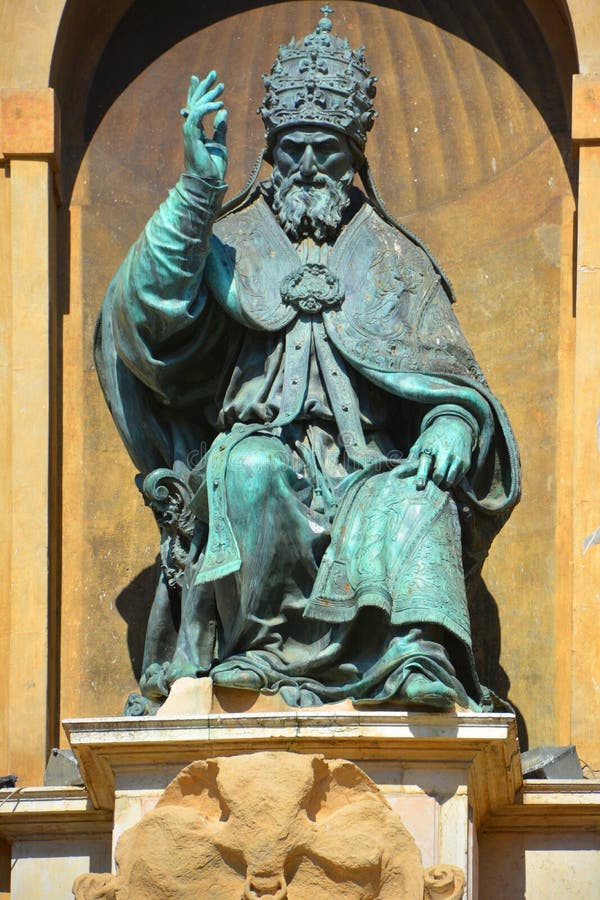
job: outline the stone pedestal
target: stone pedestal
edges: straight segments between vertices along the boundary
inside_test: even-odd
[[[511,805],[522,784],[514,716],[509,714],[439,713],[316,709],[280,712],[226,713],[164,718],[68,720],[64,725],[95,808],[114,811],[113,849],[122,832],[136,823],[157,801],[167,785],[190,761],[262,751],[290,751],[352,761],[374,781],[420,847],[424,867],[440,863],[456,865],[467,874],[467,897],[476,899],[478,866],[477,829],[486,816]]]
[[[337,707],[299,710],[281,709],[175,715],[173,704],[158,718],[73,719],[63,723],[85,782],[85,788],[31,788],[0,791],[0,839],[12,847],[12,898],[68,899],[75,874],[110,871],[118,838],[154,809],[168,784],[192,761],[216,760],[222,771],[231,757],[249,760],[247,773],[259,773],[273,804],[288,791],[299,756],[323,757],[322,769],[340,772],[340,759],[350,762],[370,778],[419,847],[424,868],[437,864],[454,865],[467,874],[466,898],[488,900],[519,900],[526,897],[557,896],[578,900],[593,896],[600,881],[600,780],[539,782],[522,780],[514,716],[508,714],[430,713],[389,710],[363,711]],[[265,782],[264,770],[251,756],[260,754],[271,774]],[[350,859],[356,844],[358,858],[363,846],[351,842]],[[242,780],[250,804],[252,787]]]

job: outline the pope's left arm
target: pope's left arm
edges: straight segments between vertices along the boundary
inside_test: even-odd
[[[354,232],[354,250],[346,279],[347,295],[339,310],[323,321],[330,341],[358,373],[399,403],[390,402],[388,423],[397,443],[396,449],[411,455],[410,465],[398,466],[399,477],[415,472],[423,489],[430,479],[453,491],[473,509],[494,518],[494,528],[505,519],[520,497],[520,461],[515,439],[503,405],[493,396],[455,317],[446,288],[428,253],[415,247],[414,241],[373,213]],[[372,293],[385,299],[387,312],[378,331],[373,326],[373,309],[368,310],[356,285],[369,285]],[[368,250],[356,252],[363,233],[370,241]]]
[[[424,460],[421,464],[420,476],[426,480],[431,477],[435,483],[445,487],[455,486],[466,474],[474,474],[474,470],[485,460],[493,444],[498,423],[495,413],[485,391],[458,380],[424,373],[393,372],[371,367],[360,367],[363,374],[387,393],[411,402],[415,409],[427,409],[420,422],[420,435],[410,449],[409,458],[418,462],[426,458],[430,461],[426,469]]]
[[[520,497],[520,463],[516,442],[503,407],[486,386],[464,378],[439,376],[422,373],[391,372],[363,365],[359,368],[363,375],[388,393],[415,404],[415,408],[428,409],[420,421],[421,432],[409,455],[414,459],[442,456],[442,461],[435,479],[448,482],[448,476],[480,509],[495,513],[512,508]],[[436,471],[437,466],[427,467],[426,479]]]

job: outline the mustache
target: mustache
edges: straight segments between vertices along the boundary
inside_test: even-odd
[[[299,172],[282,179],[281,188],[289,189],[293,186],[300,185],[308,188],[315,187],[322,187],[327,186],[332,183],[332,179],[327,175],[323,173],[318,173],[309,179],[304,178]]]

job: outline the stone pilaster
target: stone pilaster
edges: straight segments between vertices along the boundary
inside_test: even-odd
[[[571,642],[572,664],[571,698],[571,741],[576,744],[580,757],[586,761],[600,760],[600,736],[596,724],[600,715],[600,644],[597,625],[600,602],[600,545],[593,536],[600,527],[600,457],[597,428],[600,403],[600,75],[575,75],[573,85],[572,135],[579,158],[579,183],[575,280],[575,312],[576,320],[574,398],[573,508],[574,531],[573,540],[573,606],[571,635],[565,634],[563,640]]]
[[[0,150],[2,219],[0,277],[3,288],[2,365],[0,371],[3,417],[0,445],[3,465],[3,535],[0,543],[5,581],[10,587],[2,599],[3,658],[8,661],[0,698],[0,719],[4,721],[0,747],[0,770],[18,775],[20,784],[41,783],[49,747],[56,742],[58,724],[55,675],[58,663],[52,651],[56,630],[51,586],[53,509],[51,499],[57,471],[53,446],[53,400],[57,390],[53,378],[53,346],[55,335],[54,235],[56,206],[58,201],[59,117],[54,93],[51,89],[0,91]]]

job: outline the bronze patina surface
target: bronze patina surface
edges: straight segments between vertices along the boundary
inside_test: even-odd
[[[492,708],[494,700],[479,683],[473,658],[467,599],[491,543],[519,498],[519,454],[504,410],[489,389],[453,313],[451,288],[441,267],[417,238],[393,220],[380,201],[363,151],[374,116],[375,81],[362,53],[332,32],[328,7],[313,33],[281,47],[270,75],[261,112],[267,133],[266,157],[273,166],[272,179],[222,205],[226,189],[226,114],[216,73],[191,81],[184,117],[185,171],[129,253],[109,287],[97,332],[96,361],[102,385],[117,428],[140,474],[139,485],[160,526],[162,563],[146,638],[140,695],[131,696],[127,709],[132,715],[154,712],[178,677],[209,675],[217,685],[280,694],[289,705],[306,706],[347,699],[361,705],[393,701],[405,706]],[[206,137],[206,117],[214,112],[214,134]],[[367,194],[352,185],[358,173]]]

